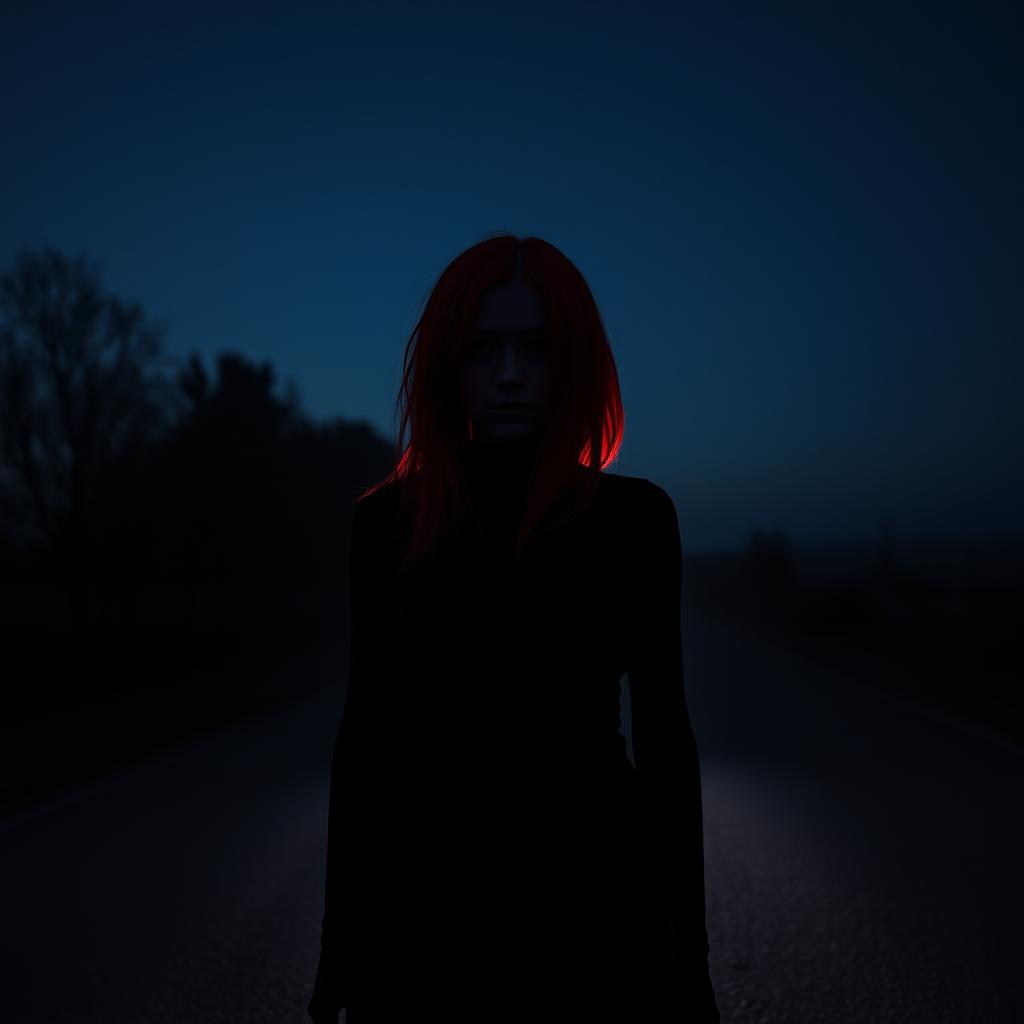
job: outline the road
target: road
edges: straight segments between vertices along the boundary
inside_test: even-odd
[[[684,614],[684,648],[691,713],[702,761],[712,974],[725,1024],[940,1022],[999,1024],[1024,1021],[1021,953],[1024,750],[818,665],[687,607]],[[329,760],[341,693],[313,698],[164,754],[117,777],[92,784],[2,826],[0,850],[4,1020],[19,1024],[270,1022],[303,1024],[316,963],[322,892]]]

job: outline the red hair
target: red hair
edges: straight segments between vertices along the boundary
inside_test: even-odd
[[[472,437],[472,424],[462,413],[457,390],[461,357],[475,322],[481,294],[490,287],[512,280],[518,271],[525,282],[537,289],[544,302],[552,344],[552,391],[548,417],[516,550],[519,559],[533,536],[543,528],[545,517],[563,495],[577,490],[577,501],[561,523],[582,512],[593,496],[599,472],[615,459],[621,445],[624,417],[616,367],[598,307],[582,274],[562,252],[541,238],[501,232],[488,236],[457,255],[440,274],[406,345],[401,388],[395,406],[402,419],[396,443],[395,466],[386,478],[358,495],[358,502],[391,482],[398,486],[403,509],[412,509],[410,541],[401,566],[405,568],[431,550],[442,533],[463,524],[467,507],[465,485],[460,470],[459,452]],[[409,444],[403,445],[407,425],[411,427]]]

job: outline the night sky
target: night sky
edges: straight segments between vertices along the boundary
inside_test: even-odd
[[[105,287],[167,324],[166,349],[175,356],[233,350],[275,364],[281,386],[293,379],[311,416],[368,420],[391,439],[402,352],[428,293],[447,261],[491,231],[541,235],[576,263],[592,287],[617,358],[627,430],[615,472],[652,478],[673,494],[687,551],[743,544],[751,528],[784,529],[793,540],[876,539],[884,522],[892,539],[1018,536],[1024,523],[1022,357],[1022,17],[1005,5],[940,18],[923,7],[794,15],[690,12],[668,3],[366,3],[254,5],[155,3],[61,5],[7,1],[0,16],[0,263],[6,272],[20,248],[53,245],[96,262]]]

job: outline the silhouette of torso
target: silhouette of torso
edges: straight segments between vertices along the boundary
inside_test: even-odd
[[[671,569],[679,534],[669,496],[647,480],[603,473],[591,504],[570,524],[542,536],[519,563],[512,557],[532,456],[527,447],[498,452],[471,447],[466,454],[465,475],[480,525],[402,573],[396,569],[411,525],[400,515],[395,484],[382,488],[357,505],[353,534],[353,629],[349,686],[332,775],[324,945],[314,1000],[350,1002],[349,1024],[375,1020],[373,1007],[446,1005],[452,1020],[461,1006],[466,1020],[479,1013],[478,992],[487,993],[488,1019],[530,1005],[529,1020],[544,1019],[531,999],[542,991],[552,1020],[569,1020],[589,1004],[612,1010],[615,978],[653,993],[659,976],[681,987],[706,950],[699,781],[696,768],[672,779],[680,810],[677,815],[630,761],[620,726],[620,682],[647,633],[647,594],[661,590],[678,620],[678,590]],[[674,927],[693,940],[694,961],[669,979],[667,958],[671,897],[690,908]],[[647,659],[649,677],[683,688],[677,632],[657,660]],[[649,775],[659,765],[652,736]],[[693,734],[676,738],[683,750]]]

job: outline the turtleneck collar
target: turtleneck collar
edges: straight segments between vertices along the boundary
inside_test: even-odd
[[[493,512],[502,518],[522,512],[527,498],[531,475],[538,463],[541,445],[539,438],[531,438],[512,442],[492,442],[468,441],[463,450],[463,465],[469,489],[480,511],[484,513]]]
[[[540,453],[541,443],[539,436],[531,436],[520,440],[503,442],[474,440],[466,442],[463,449],[463,457],[466,468],[474,473],[529,473],[535,466]]]

